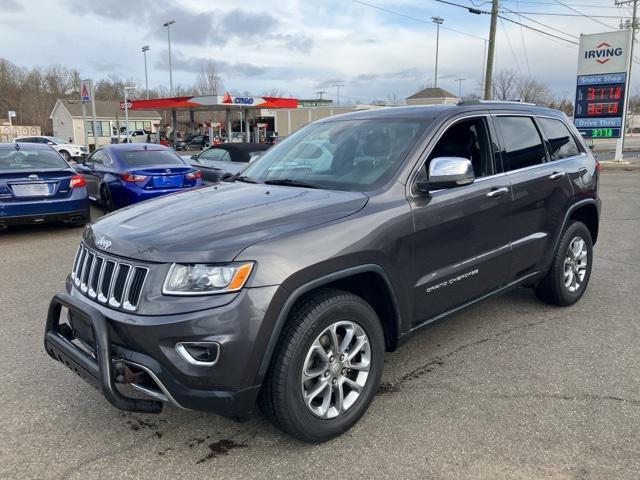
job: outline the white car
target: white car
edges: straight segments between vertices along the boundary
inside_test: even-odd
[[[47,144],[59,152],[67,162],[68,161],[81,158],[87,155],[88,151],[87,147],[81,145],[71,144],[59,138],[50,136],[30,136],[26,137],[18,137],[13,139],[13,142]]]
[[[125,133],[124,127],[122,127],[119,137],[114,131],[114,135],[111,138],[113,143],[117,143],[113,140],[119,139],[118,143],[147,143],[148,138],[151,133],[141,129],[134,130],[130,130],[128,136]]]

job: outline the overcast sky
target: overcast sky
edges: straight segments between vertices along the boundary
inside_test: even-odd
[[[446,19],[443,26],[468,34],[442,29],[440,37],[439,86],[458,93],[458,78],[466,78],[462,83],[463,93],[477,91],[481,77],[484,42],[479,37],[488,38],[489,15],[472,15],[463,9],[430,0],[367,0],[367,3],[426,21],[422,22],[369,7],[352,0],[149,0],[0,0],[3,21],[0,30],[0,57],[22,66],[61,64],[80,71],[83,77],[100,78],[111,73],[135,78],[139,85],[144,85],[144,67],[141,47],[147,43],[151,49],[148,53],[150,86],[168,85],[167,31],[162,25],[168,18],[176,21],[171,30],[174,84],[191,84],[205,59],[215,60],[222,74],[225,89],[251,92],[258,95],[274,87],[301,98],[315,97],[317,91],[325,89],[327,98],[335,98],[335,83],[343,83],[341,99],[369,101],[393,94],[403,98],[413,93],[419,86],[433,82],[436,29],[429,21],[433,15]],[[498,20],[496,69],[513,68],[547,82],[557,95],[574,96],[577,46]],[[541,16],[532,13],[525,16],[569,35],[607,31],[606,26],[584,17]],[[617,28],[621,16],[629,16],[629,9],[613,8],[614,0],[560,0],[582,13],[616,17],[596,19]],[[500,5],[514,11],[577,14],[554,0],[503,0]],[[490,2],[472,0],[479,8],[490,9]],[[552,33],[559,33],[528,20],[522,21]],[[471,0],[453,0],[457,3],[472,6]]]

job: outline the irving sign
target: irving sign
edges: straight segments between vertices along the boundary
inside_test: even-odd
[[[608,138],[620,138],[622,131],[627,85],[627,72],[629,59],[630,39],[630,30],[590,35],[582,35],[580,39],[580,45],[574,119],[574,123],[582,135],[589,138],[603,137]]]

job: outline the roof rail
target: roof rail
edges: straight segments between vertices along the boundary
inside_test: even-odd
[[[494,104],[511,104],[531,106],[537,106],[533,103],[524,102],[521,100],[461,100],[456,104],[461,106],[468,105]]]

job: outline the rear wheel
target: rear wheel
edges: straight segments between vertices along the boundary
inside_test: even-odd
[[[110,191],[107,185],[103,185],[100,190],[100,198],[104,213],[107,214],[112,212],[116,210],[116,206],[115,205]]]
[[[278,426],[296,438],[308,442],[322,442],[341,434],[353,426],[366,411],[374,396],[381,376],[384,360],[384,336],[381,324],[374,310],[361,298],[343,291],[331,289],[324,289],[308,296],[296,305],[292,311],[277,348],[261,396],[260,403],[267,416]]]
[[[65,151],[66,150],[62,150],[58,153],[60,153],[65,160],[65,161],[69,162],[71,160],[71,156],[70,156],[69,152]]]
[[[589,230],[582,222],[573,221],[565,230],[560,240],[551,266],[547,274],[536,288],[535,293],[543,302],[561,306],[571,305],[579,300],[586,290],[590,277],[593,259],[593,248],[591,236]]]

